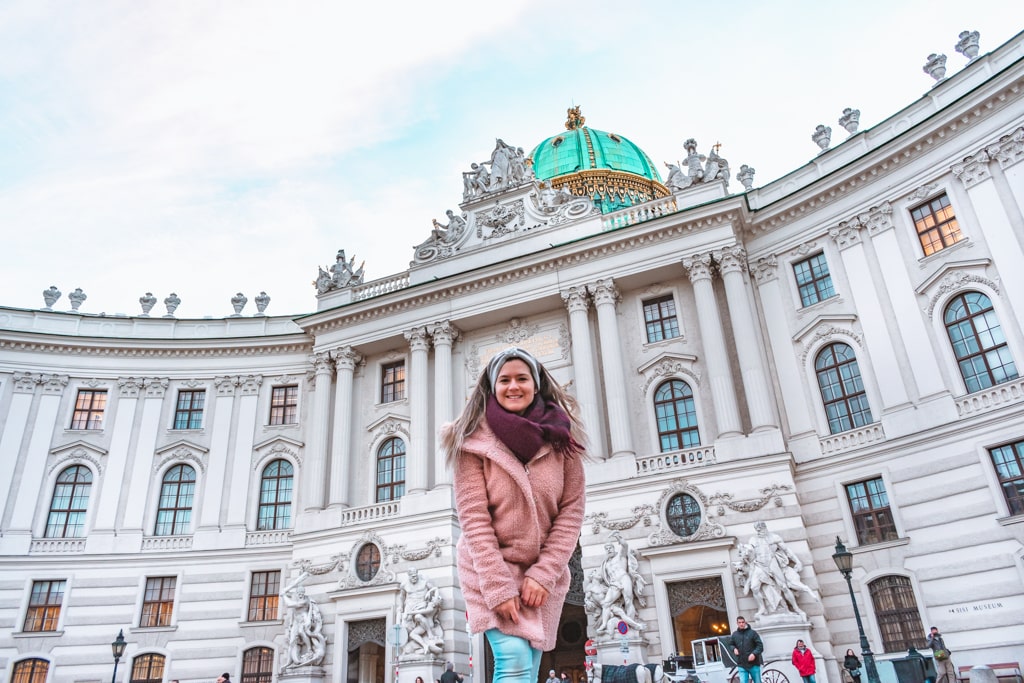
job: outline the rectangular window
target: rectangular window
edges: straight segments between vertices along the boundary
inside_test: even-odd
[[[146,580],[140,623],[140,627],[154,627],[171,626],[176,583],[176,577],[151,577]]]
[[[898,535],[893,519],[883,480],[878,478],[846,485],[846,489],[849,500],[859,545],[873,544],[897,539]]]
[[[205,390],[183,390],[178,392],[178,398],[175,411],[174,425],[173,429],[178,430],[200,429],[202,425],[202,417],[205,400]]]
[[[280,571],[263,571],[261,572],[253,572],[251,579],[248,615],[248,621],[266,621],[278,619],[278,605],[280,589]]]
[[[269,425],[297,424],[298,388],[297,384],[288,386],[273,387],[272,392],[270,418]]]
[[[803,308],[835,296],[834,290],[826,258],[822,252],[816,255],[796,263],[793,266]]]
[[[78,391],[74,412],[70,428],[74,430],[97,430],[103,428],[103,417],[107,400],[107,390],[87,390],[83,389]]]
[[[403,400],[405,399],[405,364],[403,360],[398,362],[383,365],[381,369],[381,403],[386,403]]]
[[[1006,500],[1011,515],[1017,515],[1024,514],[1024,440],[990,450],[990,454],[998,476],[1001,489]]]
[[[943,194],[911,210],[912,216],[925,257],[959,242],[962,238],[962,234],[947,195]]]
[[[680,334],[673,295],[668,295],[643,302],[643,309],[648,344],[655,342],[678,337]]]
[[[60,615],[66,582],[62,580],[45,580],[33,582],[24,624],[23,631],[28,632],[43,632],[56,631]]]

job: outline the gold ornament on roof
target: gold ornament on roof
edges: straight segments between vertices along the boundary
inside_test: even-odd
[[[568,108],[567,112],[568,116],[565,124],[566,130],[574,130],[583,127],[585,123],[585,118],[581,113],[579,105],[574,107]]]

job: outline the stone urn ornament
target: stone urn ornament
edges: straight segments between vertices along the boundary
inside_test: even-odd
[[[844,108],[842,115],[838,121],[841,126],[847,131],[850,136],[857,132],[859,125],[860,109]]]
[[[72,311],[77,312],[82,304],[88,298],[81,288],[76,288],[73,292],[68,295],[68,297],[72,307]]]
[[[980,45],[980,33],[977,31],[965,31],[960,32],[959,39],[955,47],[956,51],[967,57],[969,61],[973,61],[978,56]]]
[[[167,318],[175,318],[174,313],[182,301],[173,291],[168,297],[164,299],[164,304],[168,313],[162,317]]]
[[[261,291],[259,295],[255,297],[255,302],[258,311],[256,315],[259,316],[265,316],[265,310],[270,302],[271,298],[265,291]]]
[[[744,164],[741,166],[736,178],[743,186],[746,191],[752,190],[753,185],[754,173],[756,172],[754,168]]]
[[[42,293],[44,300],[45,306],[44,310],[52,310],[53,305],[61,296],[61,291],[55,286],[51,285],[48,289],[43,291]]]
[[[157,302],[157,298],[150,292],[146,292],[144,296],[140,297],[139,300],[142,310],[140,317],[149,317],[150,312]]]
[[[819,154],[824,152],[829,148],[832,130],[831,127],[826,126],[819,124],[810,138],[819,146],[820,150]]]
[[[946,55],[933,53],[928,56],[926,63],[923,67],[923,71],[938,82],[944,79],[946,72]]]
[[[234,314],[230,317],[241,317],[241,311],[248,302],[248,298],[243,293],[239,292],[231,298],[231,304],[234,310]]]

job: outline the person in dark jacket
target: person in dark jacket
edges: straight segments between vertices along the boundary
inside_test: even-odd
[[[731,647],[738,666],[738,671],[741,683],[761,683],[761,671],[763,647],[762,640],[755,630],[751,628],[744,617],[740,616],[737,620],[737,628],[725,643],[726,647]]]
[[[454,672],[454,664],[450,661],[446,663],[445,671],[440,678],[440,683],[463,683],[463,677]]]
[[[854,683],[861,683],[861,662],[852,649],[847,649],[843,664],[844,669],[849,673]]]

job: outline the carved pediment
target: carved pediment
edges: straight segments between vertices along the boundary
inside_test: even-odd
[[[91,464],[97,473],[102,474],[103,470],[100,459],[108,454],[107,450],[81,440],[78,440],[69,444],[62,446],[51,451],[52,463],[48,470],[48,474],[52,474],[56,470],[77,464]]]
[[[673,353],[663,353],[637,368],[638,372],[645,378],[643,389],[645,393],[651,385],[665,378],[684,376],[695,386],[699,386],[701,376],[696,367],[697,357],[692,355]]]
[[[155,450],[157,457],[154,461],[153,472],[157,473],[161,471],[171,462],[187,461],[195,465],[201,472],[205,472],[209,449],[186,440],[179,440]]]

